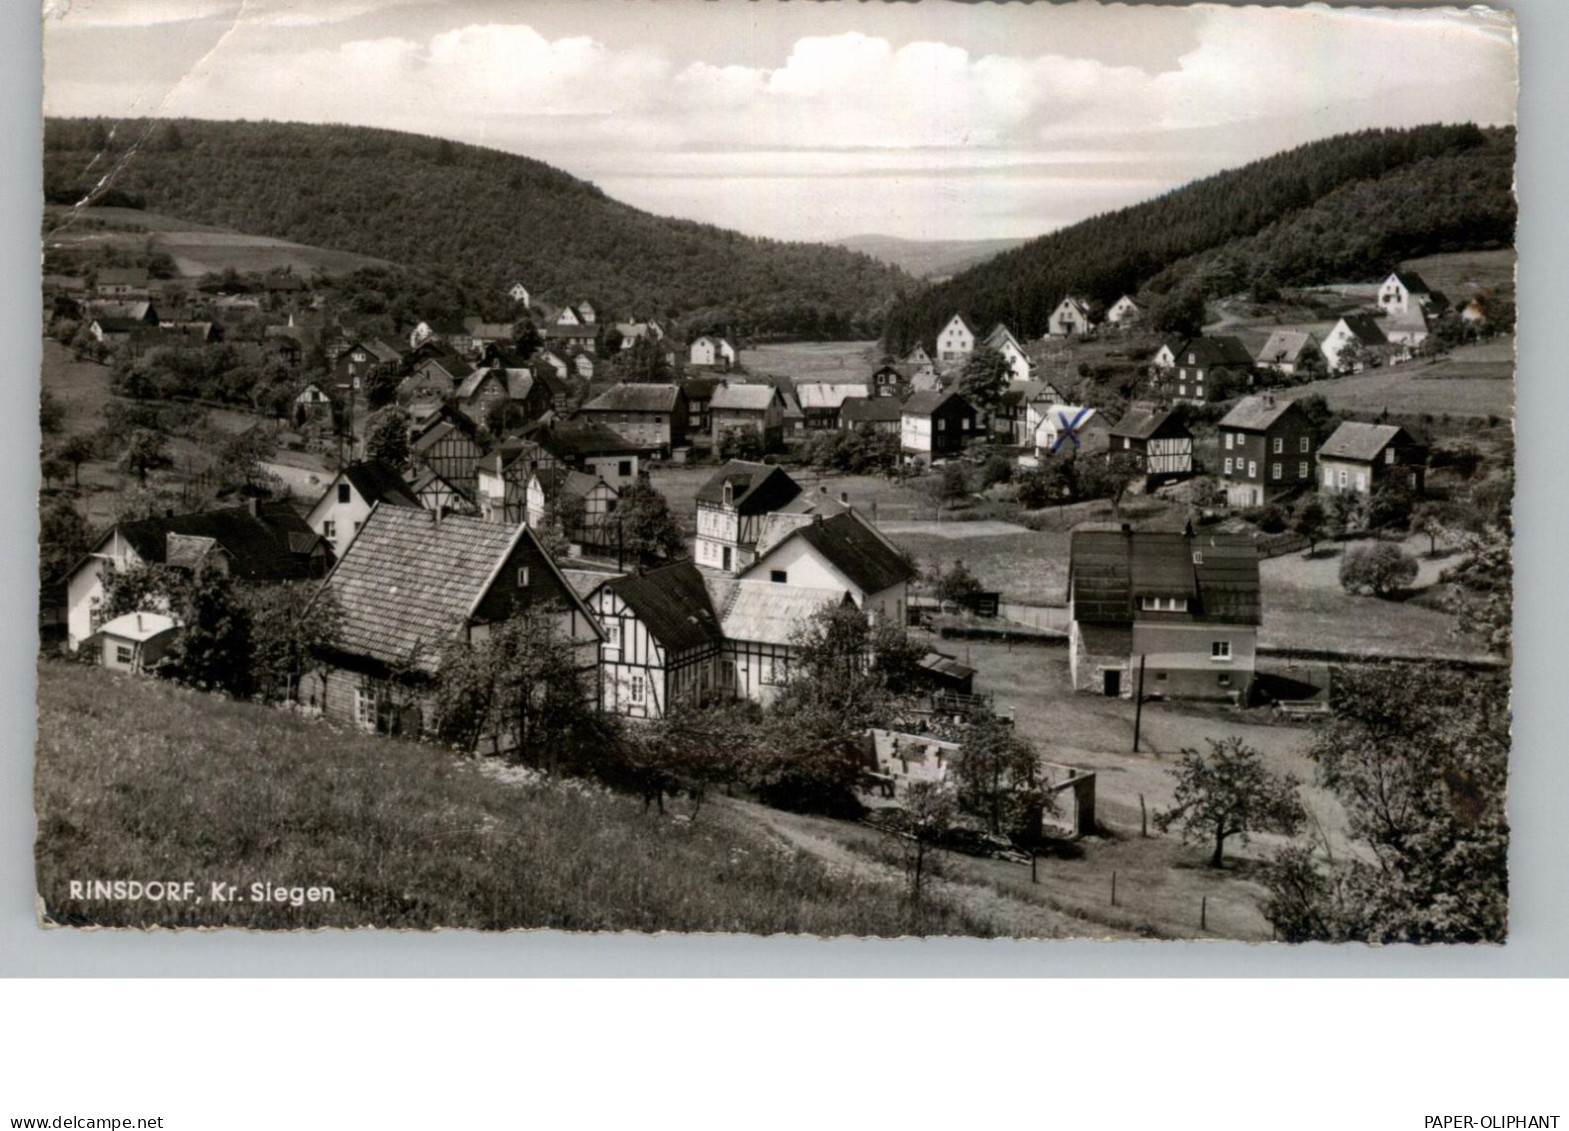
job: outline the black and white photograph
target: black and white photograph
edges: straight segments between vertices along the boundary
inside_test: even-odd
[[[1513,14],[1495,9],[915,2],[51,0],[43,6],[35,908],[40,928],[534,930],[894,939],[1199,940],[1258,944],[1504,944],[1510,934],[1508,795],[1514,602],[1517,38]]]

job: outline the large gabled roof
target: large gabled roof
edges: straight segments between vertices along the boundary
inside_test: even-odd
[[[1258,431],[1265,431],[1276,423],[1281,417],[1294,408],[1294,402],[1268,394],[1243,397],[1219,422],[1219,427],[1223,429]]]
[[[1190,338],[1181,348],[1179,363],[1208,366],[1227,365],[1251,367],[1254,359],[1244,343],[1239,338],[1229,335]],[[1197,360],[1189,361],[1190,357]]]
[[[368,503],[386,502],[391,505],[418,508],[420,504],[396,468],[382,460],[367,460],[344,467],[340,474],[351,483],[363,499]]]
[[[731,505],[741,514],[768,513],[788,503],[801,494],[801,488],[791,476],[778,466],[732,459],[702,485],[696,495],[696,501],[717,505],[723,505],[725,484],[731,487]]]
[[[1257,549],[1247,537],[1241,535],[1176,533],[1083,528],[1073,531],[1070,542],[1070,583],[1073,620],[1088,624],[1126,624],[1134,621],[1138,597],[1187,598],[1187,613],[1158,613],[1148,618],[1253,625],[1260,624],[1260,585]]]
[[[1373,424],[1348,421],[1341,423],[1325,443],[1318,449],[1318,456],[1368,462],[1375,461],[1387,446],[1405,434],[1400,426]]]
[[[251,581],[278,581],[304,579],[311,574],[311,556],[320,540],[296,510],[288,503],[260,503],[253,514],[249,505],[121,523],[114,528],[145,563],[166,563],[170,534],[185,539],[209,539],[229,554],[233,575]]]
[[[438,670],[441,646],[460,638],[513,550],[522,542],[532,541],[535,559],[545,564],[557,583],[546,591],[575,605],[594,623],[592,615],[526,526],[513,527],[462,515],[439,516],[434,511],[376,506],[319,591],[332,594],[343,615],[334,650],[349,655],[366,657],[389,666],[409,664],[428,673]]]
[[[1257,359],[1260,364],[1285,363],[1294,364],[1300,360],[1309,346],[1317,347],[1317,339],[1311,332],[1278,329],[1273,331],[1257,355]]]
[[[851,600],[850,595],[845,591],[774,583],[764,580],[734,579],[706,576],[704,580],[720,623],[724,639],[778,645],[794,644],[800,630],[819,612]]]
[[[1174,414],[1169,410],[1162,410],[1150,405],[1141,403],[1133,405],[1110,431],[1110,436],[1146,440],[1162,435],[1170,436],[1190,434],[1187,428],[1174,418]]]
[[[641,574],[616,578],[603,583],[622,599],[658,642],[672,653],[724,641],[721,626],[702,574],[691,561],[684,560]]]
[[[951,399],[958,399],[968,410],[969,402],[959,394],[951,390],[913,392],[903,403],[901,415],[919,415],[928,416],[940,409]]]
[[[769,553],[794,539],[800,538],[865,594],[872,594],[912,579],[914,573],[908,561],[879,533],[856,514],[846,512],[801,525],[770,548]],[[742,577],[759,571],[762,561],[761,557]]]
[[[1364,345],[1387,345],[1387,338],[1379,322],[1371,314],[1347,314],[1340,320],[1354,336]]]
[[[583,406],[581,412],[615,411],[619,412],[668,413],[674,412],[683,395],[679,387],[674,384],[655,384],[626,383],[614,385]]]
[[[795,391],[802,408],[818,410],[839,409],[849,400],[868,398],[869,391],[865,383],[837,383],[814,382],[797,384]]]
[[[767,384],[729,384],[714,390],[710,403],[711,410],[738,410],[765,411],[779,394],[779,390],[775,386]]]
[[[1391,272],[1395,278],[1412,294],[1426,294],[1431,293],[1430,287],[1418,272],[1407,270]]]
[[[841,421],[851,424],[899,422],[904,408],[896,398],[889,396],[866,398],[856,398],[845,401],[840,410]]]

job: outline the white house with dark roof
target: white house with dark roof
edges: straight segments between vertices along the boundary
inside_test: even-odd
[[[1029,381],[1032,369],[1032,363],[1024,347],[1004,323],[998,323],[987,337],[984,344],[1002,354],[1010,366],[1012,381]]]
[[[1124,294],[1107,309],[1105,316],[1106,323],[1117,326],[1131,325],[1140,322],[1145,315],[1145,311],[1131,296]]]
[[[1366,314],[1350,314],[1341,318],[1326,336],[1322,344],[1322,351],[1331,373],[1360,372],[1369,365],[1381,362],[1389,349],[1389,342],[1378,319]]]
[[[1088,333],[1096,327],[1088,302],[1081,298],[1070,295],[1064,297],[1048,317],[1048,336],[1063,337]]]
[[[605,633],[599,648],[599,684],[602,710],[632,718],[663,718],[676,704],[700,705],[719,695],[733,696],[737,682],[732,660],[727,687],[720,673],[725,643],[719,618],[702,575],[691,561],[680,561],[641,574],[606,578],[585,599]]]
[[[725,336],[704,333],[691,341],[688,348],[688,361],[690,365],[727,370],[738,364],[739,356],[735,345]]]
[[[1133,531],[1124,525],[1121,529],[1076,529],[1071,535],[1068,591],[1070,676],[1075,690],[1117,697],[1136,695],[1139,669],[1144,669],[1143,695],[1159,698],[1233,700],[1245,702],[1254,679],[1258,629],[1261,623],[1261,588],[1257,549],[1247,536]]]
[[[396,469],[382,461],[370,460],[343,467],[333,478],[306,516],[308,526],[330,546],[335,556],[340,556],[357,533],[373,507],[379,503],[419,509],[421,503]]]
[[[1414,308],[1424,308],[1433,301],[1433,293],[1424,279],[1415,271],[1394,271],[1378,286],[1377,305],[1387,314],[1407,314]]]
[[[955,313],[937,336],[936,343],[937,360],[945,362],[958,362],[966,360],[973,354],[978,337],[976,330],[962,313]]]
[[[393,506],[377,506],[324,582],[316,600],[330,596],[341,612],[341,625],[333,646],[318,657],[322,665],[301,680],[300,701],[330,717],[372,731],[419,734],[428,726],[428,699],[448,643],[481,643],[494,625],[521,614],[550,616],[590,682],[596,677],[602,632],[589,609],[527,526],[510,527],[476,518]]]
[[[727,463],[698,490],[696,497],[696,560],[700,565],[732,574],[741,573],[753,563],[764,519],[801,496],[801,487],[781,467],[733,459]]]
[[[845,593],[877,623],[904,625],[908,583],[916,575],[907,557],[871,524],[851,509],[833,516],[812,515],[810,520],[796,526],[771,545],[759,547],[755,562],[741,575],[743,579]]]
[[[798,653],[794,643],[801,628],[819,613],[851,602],[845,590],[756,580],[709,576],[704,578],[724,641],[719,662],[718,682],[721,693],[731,697],[749,699],[768,706],[788,681]]]

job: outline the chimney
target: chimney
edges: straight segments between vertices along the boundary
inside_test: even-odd
[[[723,485],[722,490],[722,501],[724,506],[729,507],[733,506],[734,502],[734,491],[732,482],[726,480]]]
[[[136,629],[139,633],[143,630],[142,613],[136,613]]]

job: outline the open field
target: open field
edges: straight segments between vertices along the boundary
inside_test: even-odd
[[[87,249],[109,246],[169,253],[182,276],[191,277],[233,269],[242,273],[289,270],[306,277],[319,272],[328,275],[346,274],[362,267],[386,265],[386,261],[353,253],[293,243],[285,240],[230,231],[159,214],[132,209],[88,207],[46,237],[47,247]],[[70,210],[51,205],[47,215],[58,224]]]
[[[1402,265],[1404,269],[1417,271],[1429,285],[1443,292],[1455,306],[1463,306],[1479,289],[1491,289],[1499,293],[1512,296],[1515,291],[1516,253],[1512,248],[1436,254],[1407,261]]]
[[[750,374],[787,376],[797,381],[849,381],[866,379],[877,365],[882,350],[877,342],[836,341],[832,342],[806,342],[770,343],[740,350],[740,362]]]
[[[89,668],[55,663],[40,665],[36,793],[39,887],[50,919],[80,925],[248,926],[278,928],[341,926],[674,930],[900,935],[912,927],[901,878],[887,870],[835,868],[794,848],[723,805],[709,805],[690,823],[643,812],[642,802],[593,787],[460,760],[445,750],[339,730],[281,712]],[[69,898],[68,879],[189,877],[205,898],[213,882],[331,888],[333,903],[90,903]],[[925,902],[924,928],[932,933],[994,934],[997,925],[938,895]]]

